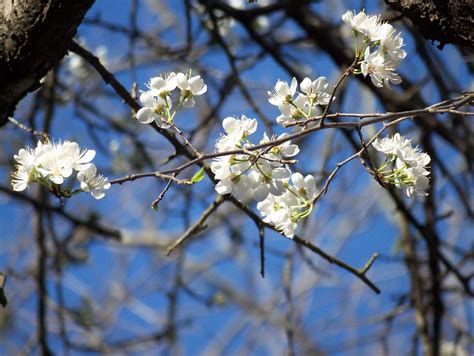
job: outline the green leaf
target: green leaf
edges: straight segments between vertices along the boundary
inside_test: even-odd
[[[192,184],[200,182],[204,177],[204,168],[203,166],[191,179]]]

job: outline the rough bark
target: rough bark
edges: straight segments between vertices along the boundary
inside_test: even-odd
[[[7,121],[8,116],[12,114],[18,102],[28,93],[39,87],[41,78],[66,54],[67,48],[85,14],[92,5],[94,0],[73,1],[69,0],[0,0],[0,126],[4,125]]]
[[[426,39],[439,42],[439,47],[442,48],[446,44],[450,43],[458,46],[465,52],[472,52],[474,49],[474,0],[453,0],[449,1],[443,0],[385,0],[385,2],[411,20],[418,30]]]

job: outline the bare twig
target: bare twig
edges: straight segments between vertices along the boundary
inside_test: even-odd
[[[182,245],[187,239],[195,234],[203,228],[205,222],[210,215],[225,201],[222,196],[218,196],[210,206],[205,210],[197,221],[191,226],[174,242],[169,246],[167,250],[166,255],[168,255],[172,252],[178,247]]]
[[[31,133],[36,136],[40,136],[44,139],[46,139],[50,136],[49,135],[41,131],[35,130],[31,128],[24,125],[12,117],[8,117],[8,120],[16,126],[25,131]]]
[[[5,286],[7,278],[7,276],[3,273],[0,272],[0,305],[2,305],[2,307],[6,307],[8,303],[8,301],[5,295]]]

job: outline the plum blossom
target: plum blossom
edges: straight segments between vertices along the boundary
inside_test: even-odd
[[[85,192],[90,192],[92,196],[96,199],[102,199],[105,195],[105,190],[108,190],[111,186],[111,185],[107,178],[101,175],[97,175],[97,169],[94,164],[90,164],[87,169],[81,171],[77,173],[77,178],[80,183],[81,190]]]
[[[252,198],[258,201],[264,200],[269,194],[280,195],[285,192],[285,180],[289,179],[291,172],[286,166],[286,159],[295,156],[299,151],[299,147],[286,140],[281,144],[260,151],[216,157],[211,164],[211,169],[215,177],[219,181],[215,189],[221,195],[231,193],[239,200],[246,201]],[[216,152],[223,152],[238,149],[251,149],[253,145],[247,138],[257,130],[257,123],[255,119],[250,119],[244,115],[239,119],[228,117],[222,122],[226,134],[221,136],[216,143]],[[266,144],[276,139],[284,139],[289,135],[285,133],[275,138],[269,138],[265,133],[259,144]]]
[[[277,123],[283,126],[288,122],[296,121],[308,117],[310,115],[307,97],[301,94],[293,100],[293,105],[289,106],[285,106],[281,111],[281,115],[276,118]]]
[[[328,85],[328,80],[324,77],[320,77],[313,81],[309,78],[304,78],[300,84],[300,88],[303,93],[307,96],[308,100],[312,101],[314,104],[325,105],[329,103],[330,98],[331,94],[327,91]]]
[[[387,155],[387,159],[378,170],[379,176],[385,181],[396,186],[398,188],[404,188],[408,197],[415,195],[423,196],[427,195],[426,191],[429,186],[429,180],[428,176],[430,173],[427,167],[431,159],[429,155],[418,148],[411,145],[411,141],[397,133],[389,138],[377,139],[372,144],[375,149]],[[386,170],[387,165],[394,161],[394,168]]]
[[[296,194],[301,198],[307,201],[311,201],[315,198],[316,194],[316,182],[314,176],[308,174],[305,178],[301,173],[297,172],[292,174],[291,178],[293,185],[296,189]]]
[[[407,56],[406,51],[402,47],[404,46],[403,39],[401,33],[396,30],[392,25],[385,23],[381,27],[379,32],[380,42],[380,50],[383,54],[387,55],[389,60],[393,62],[398,63]]]
[[[269,99],[270,104],[278,107],[280,111],[281,115],[276,118],[277,123],[283,126],[289,122],[297,121],[301,119],[307,119],[319,111],[318,105],[328,105],[331,94],[327,91],[328,83],[326,77],[320,77],[315,80],[308,78],[304,78],[300,85],[301,92],[294,99],[298,85],[296,78],[293,78],[290,85],[286,82],[278,80],[273,91],[268,92]]]
[[[355,11],[348,11],[342,15],[342,20],[351,27],[352,27],[355,32],[361,33],[372,39],[374,38],[379,30],[379,24],[380,16],[372,15],[368,15],[363,11],[356,14]]]
[[[221,136],[216,143],[216,148],[218,152],[221,152],[238,148],[241,148],[241,142],[256,131],[257,125],[257,120],[248,118],[244,115],[239,119],[237,119],[232,117],[228,117],[223,120],[223,127],[226,134]]]
[[[191,77],[181,73],[176,74],[177,83],[177,87],[181,90],[181,94],[180,101],[184,107],[190,108],[194,106],[195,104],[194,96],[198,96],[204,94],[207,90],[207,86],[199,75]]]
[[[214,158],[210,167],[216,178],[219,181],[215,188],[218,193],[223,195],[232,193],[239,200],[245,202],[253,198],[253,193],[257,183],[253,178],[248,175],[252,164],[248,155],[242,154],[228,155]],[[223,126],[225,133],[216,141],[216,152],[222,152],[247,147],[252,147],[247,138],[257,130],[257,121],[243,115],[240,119],[229,117],[225,118],[223,122]]]
[[[264,221],[273,225],[288,238],[293,238],[299,221],[307,216],[312,211],[313,201],[316,195],[316,182],[312,174],[305,177],[299,173],[293,173],[291,176],[291,185],[289,179],[286,183],[286,190],[284,194],[278,195],[269,194],[265,199],[257,204],[257,208],[264,217]]]
[[[298,83],[296,78],[293,78],[290,85],[284,81],[278,80],[275,86],[273,91],[268,91],[269,101],[272,105],[279,107],[280,111],[285,110],[289,107],[291,103],[296,92]]]
[[[413,181],[412,182],[411,184],[405,186],[406,190],[406,193],[408,197],[412,197],[413,195],[426,196],[429,194],[425,192],[429,187],[429,178],[423,175],[415,174],[409,169],[406,170],[407,174],[407,178]]]
[[[407,139],[403,136],[402,137],[399,133],[395,133],[392,137],[386,137],[382,139],[375,139],[372,145],[378,151],[386,154],[387,155],[391,154],[395,156],[398,150],[411,145],[411,140]]]
[[[96,151],[87,149],[81,151],[79,145],[75,142],[65,141],[62,150],[63,154],[69,157],[71,161],[71,166],[74,170],[79,171],[85,170],[96,155]]]
[[[170,111],[172,104],[171,98],[168,95],[164,98],[151,90],[144,92],[140,95],[140,101],[145,106],[137,111],[136,117],[139,122],[143,124],[148,124],[155,121],[158,126],[162,128],[168,128],[171,117]]]
[[[246,203],[254,197],[254,190],[258,183],[250,176],[243,174],[234,174],[227,178],[220,181],[216,186],[216,192],[222,195],[228,194],[232,193],[240,202]]]
[[[170,72],[162,75],[151,78],[146,85],[148,90],[141,92],[140,101],[144,106],[137,111],[136,118],[141,124],[148,124],[155,122],[158,127],[165,129],[169,128],[172,124],[176,113],[182,107],[190,108],[195,105],[194,96],[198,96],[204,94],[207,90],[207,86],[199,75],[192,77],[183,73]],[[173,93],[176,89],[180,89],[180,97],[175,110],[172,112],[173,104]]]
[[[56,184],[62,184],[65,178],[68,178],[73,172],[73,168],[76,164],[75,160],[79,157],[71,145],[72,142],[66,141],[64,142],[53,142],[43,145],[42,146],[43,154],[37,168],[38,172],[44,177]]]
[[[23,166],[19,165],[17,168],[12,174],[12,186],[14,191],[21,191],[25,190],[30,182],[34,181],[34,172],[27,169]]]
[[[110,183],[107,183],[107,179],[102,176],[95,177],[96,168],[91,162],[95,156],[95,151],[86,149],[82,150],[76,142],[67,141],[61,142],[48,141],[44,143],[39,141],[34,149],[28,147],[20,149],[17,155],[13,156],[17,163],[15,171],[12,174],[12,186],[15,191],[22,191],[26,189],[30,183],[37,182],[45,186],[56,194],[68,197],[80,192],[81,190],[77,190],[73,192],[66,190],[62,190],[61,185],[76,171],[78,177],[88,177],[79,181],[90,182],[87,186],[81,186],[82,191],[92,191],[94,197],[102,196],[100,189],[105,190],[110,187]]]
[[[254,194],[256,201],[261,201],[267,197],[270,193],[276,196],[282,195],[285,191],[285,186],[284,182],[288,179],[291,173],[286,167],[275,167],[263,159],[257,162],[250,173],[250,175],[254,181],[258,183],[253,190],[255,190]]]
[[[39,140],[37,147],[33,149],[29,147],[24,148],[20,149],[17,155],[14,155],[14,159],[17,161],[16,170],[12,174],[12,186],[15,191],[21,191],[25,190],[30,182],[34,182],[36,178],[40,176],[38,169],[41,163],[43,157],[46,151],[47,145],[43,145]]]
[[[293,238],[297,227],[297,222],[292,219],[292,211],[291,206],[295,206],[297,204],[297,200],[293,197],[291,193],[288,192],[281,196],[268,195],[266,199],[257,204],[257,209],[259,210],[260,214],[264,216],[264,222],[274,225],[279,231],[289,238]]]
[[[148,83],[148,87],[153,94],[161,97],[166,100],[166,97],[169,96],[172,91],[176,89],[177,85],[177,77],[175,72],[171,72],[160,76],[154,77],[150,79]]]
[[[404,42],[401,34],[390,24],[380,21],[380,16],[366,15],[363,11],[356,14],[354,11],[347,11],[342,17],[343,21],[353,28],[357,40],[357,33],[362,33],[364,36],[364,41],[359,41],[360,51],[356,50],[356,56],[359,60],[360,68],[360,72],[365,76],[369,75],[374,85],[378,87],[385,87],[390,88],[390,83],[399,84],[401,80],[400,76],[396,73],[402,59],[406,58],[406,53],[403,48]]]
[[[216,141],[216,151],[221,153],[238,149],[243,151],[236,154],[225,154],[213,159],[210,166],[217,182],[215,189],[220,195],[231,194],[242,203],[247,204],[253,199],[257,202],[257,207],[265,222],[271,224],[280,232],[289,238],[293,238],[299,221],[307,216],[311,212],[316,194],[316,183],[314,177],[310,175],[305,177],[299,173],[292,173],[289,165],[297,161],[289,159],[299,154],[299,147],[288,140],[280,144],[269,145],[257,150],[250,140],[250,136],[257,130],[257,121],[243,115],[240,119],[229,117],[223,121],[224,134]],[[278,140],[285,140],[289,135],[284,133],[276,137],[269,137],[265,132],[259,144],[266,145]],[[291,93],[289,85],[285,90]]]
[[[383,53],[378,51],[370,53],[370,48],[368,47],[365,52],[364,59],[361,64],[361,71],[364,76],[369,75],[373,84],[377,87],[384,87],[390,88],[390,82],[396,84],[401,83],[401,77],[395,72],[396,68],[395,64],[384,57]]]

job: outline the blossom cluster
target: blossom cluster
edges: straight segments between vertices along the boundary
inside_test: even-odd
[[[296,78],[292,78],[291,85],[284,81],[278,80],[273,91],[268,91],[269,100],[270,104],[278,107],[281,114],[275,119],[279,124],[283,126],[288,122],[292,122],[302,119],[308,119],[319,111],[318,105],[328,105],[331,96],[328,91],[328,80],[324,77],[320,77],[315,80],[305,77],[299,85],[301,91],[297,94],[298,83]]]
[[[427,167],[430,162],[430,156],[426,153],[422,152],[418,147],[413,147],[410,140],[397,133],[390,138],[376,139],[372,145],[378,151],[384,153],[387,157],[386,161],[382,164],[377,173],[386,182],[396,185],[397,188],[405,188],[407,196],[411,197],[415,194],[422,196],[427,196],[426,190],[429,188],[429,180],[428,176],[430,172]],[[394,162],[394,167],[390,169],[386,169],[388,165]]]
[[[396,72],[402,59],[406,58],[406,52],[402,48],[404,45],[402,35],[391,25],[380,20],[380,15],[368,15],[363,11],[356,14],[354,11],[348,11],[342,16],[342,20],[351,27],[354,31],[356,42],[356,55],[360,60],[360,71],[365,76],[369,75],[373,84],[378,87],[386,86],[390,89],[390,83],[398,84],[402,81],[400,77]],[[359,44],[359,35],[363,35],[363,41]],[[362,48],[358,48],[360,44]]]
[[[228,117],[223,121],[224,134],[216,141],[216,151],[221,153],[240,149],[241,153],[229,154],[214,158],[211,164],[211,169],[218,181],[215,188],[218,193],[223,195],[232,193],[240,202],[248,203],[252,198],[258,202],[257,207],[261,214],[265,217],[264,221],[271,223],[288,238],[293,237],[298,221],[304,217],[311,211],[316,189],[315,179],[310,175],[304,178],[298,173],[292,174],[288,166],[295,161],[289,159],[299,154],[299,147],[289,141],[255,150],[251,148],[255,146],[248,138],[257,130],[257,121],[243,115],[240,119]],[[269,137],[265,133],[259,143],[265,145],[277,140],[285,139],[289,134],[284,133],[277,137]]]
[[[293,238],[299,222],[310,214],[317,198],[315,178],[310,174],[305,176],[290,169],[300,148],[289,140],[288,133],[270,137],[265,132],[257,145],[249,140],[257,129],[257,121],[242,114],[241,118],[228,117],[223,120],[224,133],[215,144],[216,152],[210,166],[217,184],[214,189],[221,195],[231,194],[245,205],[254,200],[265,222],[271,224],[287,237]],[[97,199],[102,198],[111,185],[107,178],[97,174],[97,167],[91,162],[95,155],[93,150],[81,150],[76,142],[49,142],[39,142],[35,149],[23,148],[14,157],[17,163],[16,169],[12,176],[13,190],[22,191],[32,182],[37,182],[48,187],[55,195],[69,197],[82,191],[89,192]],[[374,85],[378,87],[389,86],[391,82],[399,84],[402,78],[395,72],[405,55],[402,36],[390,24],[382,22],[379,17],[348,11],[342,17],[343,21],[352,27],[356,41],[355,55],[359,69],[352,70],[354,74],[369,75]],[[136,119],[143,124],[154,122],[163,129],[171,127],[179,131],[174,125],[174,118],[179,109],[194,107],[195,97],[207,93],[207,86],[199,75],[172,72],[151,78],[147,84],[148,90],[141,92],[140,99],[143,106],[136,114]],[[388,156],[375,173],[380,179],[399,188],[404,188],[408,196],[425,195],[429,184],[429,155],[412,146],[411,141],[398,134],[388,138],[374,140],[373,147]],[[295,77],[290,83],[278,80],[273,90],[268,92],[268,101],[279,109],[280,114],[276,119],[277,123],[285,127],[290,123],[308,120],[320,112],[320,106],[329,105],[332,97],[325,76],[316,79],[304,78],[299,84]],[[61,186],[75,171],[81,188],[70,192]],[[231,1],[232,5],[238,7],[242,5],[240,0]],[[298,131],[304,127],[297,126]]]
[[[150,79],[147,85],[149,90],[141,92],[140,101],[145,106],[138,111],[136,117],[139,122],[144,124],[148,124],[154,121],[160,128],[168,128],[173,122],[174,117],[178,109],[182,107],[190,108],[195,105],[194,97],[204,94],[207,90],[207,86],[199,75],[195,76],[187,75],[183,73],[176,73],[172,72],[162,76],[154,77]],[[177,88],[181,91],[176,109],[172,111],[173,102],[172,97],[172,93]]]
[[[12,182],[13,190],[18,191],[22,191],[26,189],[30,183],[37,182],[47,187],[55,193],[66,197],[71,196],[82,191],[86,192],[90,192],[95,199],[100,199],[104,197],[105,191],[110,188],[110,184],[107,178],[97,174],[96,166],[91,162],[95,156],[95,151],[86,149],[82,151],[77,143],[68,141],[60,142],[56,142],[48,141],[44,143],[40,141],[34,149],[28,147],[20,149],[18,154],[13,157],[17,161],[16,169],[12,174]],[[72,192],[61,190],[60,185],[64,183],[65,179],[70,177],[75,172],[77,172],[77,178],[80,184],[81,189]]]

